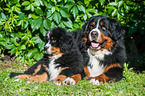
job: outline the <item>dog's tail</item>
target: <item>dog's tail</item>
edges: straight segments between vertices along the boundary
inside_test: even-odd
[[[21,73],[15,73],[13,72],[9,74],[10,78],[12,78],[16,76],[23,74]]]

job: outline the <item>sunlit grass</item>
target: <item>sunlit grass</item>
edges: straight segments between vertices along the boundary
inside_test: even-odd
[[[83,95],[96,96],[137,96],[145,96],[145,74],[143,73],[138,74],[134,73],[130,68],[130,70],[126,68],[125,67],[124,76],[127,78],[115,83],[108,83],[101,85],[98,86],[90,84],[89,81],[85,80],[80,81],[77,85],[69,86],[61,86],[55,85],[51,82],[50,81],[46,82],[40,84],[34,83],[27,84],[26,81],[15,81],[15,79],[10,79],[8,75],[9,75],[10,72],[14,71],[18,72],[22,72],[28,68],[26,67],[30,67],[24,63],[16,62],[12,63],[8,62],[4,63],[0,62],[1,69],[0,70],[0,95],[3,96],[20,96],[25,95],[30,96],[44,96],[49,95],[47,96],[54,95],[63,95],[63,96],[67,95],[72,96],[70,95],[79,96]],[[12,66],[8,66],[9,64]],[[6,64],[7,66],[5,66]],[[2,67],[3,65],[3,69]]]

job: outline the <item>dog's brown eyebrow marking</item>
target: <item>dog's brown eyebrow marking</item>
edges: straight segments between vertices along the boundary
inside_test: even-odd
[[[95,22],[93,22],[92,25],[95,26]]]
[[[101,21],[101,26],[104,25],[103,21],[102,23]]]

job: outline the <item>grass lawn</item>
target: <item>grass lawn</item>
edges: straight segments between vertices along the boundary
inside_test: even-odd
[[[85,80],[80,81],[78,84],[71,86],[67,86],[63,85],[61,86],[55,85],[51,82],[50,81],[46,82],[40,84],[34,83],[27,84],[26,81],[15,81],[15,79],[10,79],[9,77],[9,73],[13,71],[18,72],[22,72],[31,66],[29,66],[24,63],[14,62],[6,62],[4,63],[0,62],[0,96],[31,96],[50,96],[50,95],[54,96],[58,95],[69,96],[75,95],[73,96],[82,96],[80,95],[87,96],[145,96],[145,72],[137,74],[135,73],[130,69],[125,68],[124,75],[125,77],[126,75],[126,79],[122,79],[121,81],[114,83],[109,83],[98,85],[92,85],[89,81]]]

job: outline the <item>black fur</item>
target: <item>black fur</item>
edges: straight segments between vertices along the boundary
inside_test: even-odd
[[[90,46],[90,42],[88,38],[86,44],[85,42],[85,47],[84,46],[83,44],[84,44],[83,40],[84,36],[84,34],[89,34],[89,32],[94,28],[90,26],[94,21],[96,24],[101,17],[101,22],[105,23],[104,24],[103,27],[107,28],[106,29],[105,31],[99,23],[99,28],[103,34],[107,37],[110,37],[113,41],[113,47],[111,51],[113,53],[109,55],[105,55],[104,59],[100,61],[100,64],[104,66],[110,66],[112,64],[121,64],[119,65],[123,68],[118,67],[114,67],[110,69],[106,72],[104,74],[110,78],[114,79],[115,81],[120,80],[123,76],[123,70],[124,66],[123,65],[126,59],[126,55],[124,41],[123,36],[125,33],[125,31],[117,21],[113,19],[112,19],[104,16],[98,15],[100,16],[94,16],[89,19],[82,27],[82,30],[77,31],[73,32],[73,35],[77,41],[79,47],[81,51],[82,54],[83,52],[83,57],[86,58],[84,57],[88,58],[85,50],[87,50]],[[88,66],[88,62],[86,65]],[[96,27],[96,26],[97,25],[93,26]],[[83,49],[85,48],[86,48],[87,49]],[[84,50],[81,50],[82,49]]]
[[[79,50],[75,41],[75,40],[70,33],[66,32],[66,30],[62,28],[56,27],[58,28],[54,28],[51,30],[50,31],[49,35],[47,39],[48,41],[53,47],[60,48],[60,49],[63,54],[63,55],[58,58],[54,60],[55,69],[63,68],[67,68],[63,70],[58,74],[60,75],[64,75],[68,77],[73,76],[73,75],[83,73],[83,67],[84,69],[83,61],[83,57]],[[52,54],[48,54],[46,51],[46,53],[43,59],[40,60],[23,73],[11,73],[10,76],[11,78],[21,74],[25,74],[32,75],[37,67],[38,65],[42,65],[41,68],[35,75],[39,75],[45,73],[43,72],[47,72],[48,76],[48,80],[49,79],[51,74],[50,75],[49,65],[52,60],[52,57],[56,55]],[[48,46],[45,46],[45,49],[47,52]],[[43,66],[44,64],[45,66],[45,67]],[[47,70],[46,68],[47,66]]]

